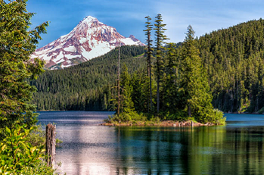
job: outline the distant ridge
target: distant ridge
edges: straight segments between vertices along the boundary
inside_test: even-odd
[[[119,34],[115,28],[106,25],[99,21],[95,18],[91,16],[87,16],[81,21],[79,23],[69,34],[62,36],[58,39],[36,50],[31,56],[31,58],[39,57],[40,59],[45,61],[45,68],[53,70],[56,69],[61,69],[75,65],[89,60],[96,57],[103,55],[107,53],[115,48],[120,45],[138,45],[143,46],[144,44],[137,39],[132,35],[127,38]]]

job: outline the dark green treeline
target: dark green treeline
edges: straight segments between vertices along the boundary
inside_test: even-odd
[[[263,67],[264,55],[264,20],[260,19],[261,20],[255,20],[240,24],[236,26],[225,29],[212,32],[203,36],[198,39],[198,46],[200,51],[200,55],[203,60],[203,64],[206,69],[211,90],[213,94],[213,105],[217,108],[225,112],[264,112],[260,109],[264,106],[264,85],[263,79],[264,71]]]
[[[264,73],[263,69],[264,53],[264,21],[262,19],[251,21],[234,26],[227,29],[222,29],[203,36],[196,40],[203,66],[205,68],[210,88],[213,95],[212,103],[214,107],[226,112],[262,112],[261,108],[264,106],[264,90],[263,77]],[[62,70],[50,71],[46,71],[37,81],[31,82],[38,88],[38,93],[35,93],[34,100],[38,110],[113,110],[111,103],[112,88],[116,78],[118,50],[115,50],[106,55],[76,66]],[[134,48],[127,46],[121,48],[121,64],[126,64],[130,73],[140,69],[140,73],[132,76],[137,93],[143,91],[135,83],[142,84],[144,77],[147,73],[140,68],[146,67],[146,59],[141,57],[132,58],[143,53],[143,47],[136,47],[134,52],[124,52],[122,48]],[[134,105],[137,110],[142,110],[136,108],[143,108],[147,110],[148,103],[143,103],[140,99],[140,97],[134,97],[136,101]],[[182,50],[181,46],[177,49],[171,50],[171,54],[181,55]],[[152,83],[153,95],[153,99],[156,93],[154,88],[156,87],[155,82]],[[148,92],[149,80],[146,80],[146,92]],[[173,100],[177,101],[177,99],[170,99],[166,98],[164,102],[167,100]],[[170,66],[175,66],[173,62]],[[174,69],[177,74],[178,69]],[[144,96],[150,95],[148,93]]]
[[[36,104],[38,110],[111,110],[111,97],[112,87],[117,78],[117,66],[118,50],[116,49],[103,56],[93,59],[89,61],[66,69],[60,70],[47,71],[40,76],[37,80],[31,82],[31,85],[35,85],[39,91],[34,94],[32,103]],[[121,62],[129,67],[129,72],[131,73],[145,66],[145,60],[143,57],[144,47],[140,46],[121,46]]]

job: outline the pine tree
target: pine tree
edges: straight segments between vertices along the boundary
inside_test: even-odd
[[[151,70],[151,61],[153,49],[152,46],[151,34],[152,26],[150,20],[151,22],[151,18],[148,16],[146,17],[144,17],[148,20],[145,22],[146,26],[145,25],[146,29],[144,30],[145,32],[145,34],[147,38],[146,40],[147,44],[147,68],[149,79],[149,96],[148,109],[148,113],[150,109],[151,112],[152,110],[152,90],[151,85],[152,87]]]
[[[211,103],[212,99],[212,94],[208,91],[210,90],[206,74],[204,69],[202,65],[201,59],[199,56],[199,51],[196,46],[196,41],[194,38],[194,32],[191,26],[188,27],[187,35],[183,44],[182,58],[181,63],[181,82],[180,87],[184,94],[182,99],[182,103],[184,103],[188,112],[189,117],[194,116],[197,121],[204,122],[210,121],[213,116],[213,108]]]
[[[176,73],[176,45],[173,43],[169,43],[166,57],[166,63],[165,65],[166,75],[164,83],[164,85],[162,93],[162,99],[164,102],[163,106],[161,107],[163,108],[162,110],[167,112],[174,113],[178,110],[178,106],[180,102],[178,98],[178,92],[177,94],[178,88]]]
[[[156,67],[157,85],[157,113],[159,113],[160,107],[160,82],[162,75],[163,77],[164,61],[162,55],[163,45],[165,40],[167,40],[167,36],[164,33],[166,29],[164,28],[166,25],[167,24],[163,24],[163,22],[161,14],[159,14],[154,18],[156,18],[154,26],[155,26],[154,31],[155,29],[155,37],[156,55]]]
[[[126,65],[124,65],[122,69],[121,78],[121,83],[120,81],[121,89],[121,96],[122,102],[121,104],[122,112],[127,113],[129,113],[135,110],[134,108],[134,104],[132,100],[131,94],[132,92],[131,79],[129,74],[128,73],[128,69]]]
[[[33,30],[29,30],[30,20],[33,14],[26,11],[26,0],[19,0],[7,2],[1,0],[0,9],[0,51],[0,106],[0,128],[6,127],[11,127],[16,123],[20,124],[26,122],[29,126],[36,122],[35,118],[36,114],[32,114],[36,107],[29,102],[32,98],[32,93],[35,92],[35,87],[31,86],[30,85],[27,80],[36,78],[39,73],[43,72],[43,62],[38,59],[30,62],[30,54],[32,54],[36,48],[39,39],[41,39],[40,34],[46,32],[46,27],[49,25],[47,21]]]
[[[120,69],[121,69],[120,65],[121,67],[120,62],[120,53],[121,43],[118,50],[119,55],[118,53],[118,64],[117,68],[118,66],[117,76],[118,74],[117,79],[117,93],[118,103],[117,101],[118,105],[117,110],[117,114],[119,117],[120,111],[120,105],[121,101],[120,97],[121,99],[120,94],[120,89],[121,91],[120,86]]]

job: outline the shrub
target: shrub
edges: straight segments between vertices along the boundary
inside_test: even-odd
[[[225,123],[226,118],[222,116],[224,115],[223,112],[218,109],[213,109],[213,113],[212,120],[211,122],[215,124],[222,125],[226,124]]]
[[[263,114],[264,112],[264,107],[262,107],[258,112],[259,114]]]
[[[15,127],[11,129],[6,127],[4,132],[6,136],[3,140],[0,145],[0,155],[1,159],[0,166],[0,174],[53,174],[54,170],[48,166],[44,161],[45,157],[44,151],[45,153],[44,145],[38,146],[34,146],[29,142],[27,140],[30,133],[34,128],[26,129],[26,125],[18,126],[20,125],[15,125]]]

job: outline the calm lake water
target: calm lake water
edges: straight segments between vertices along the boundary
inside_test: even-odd
[[[148,127],[115,127],[97,126],[105,119],[114,112],[76,112],[40,112],[39,122],[44,125],[48,123],[56,123],[57,127],[57,138],[63,140],[62,147],[56,150],[56,162],[61,162],[61,167],[58,168],[59,171],[68,175],[96,175],[129,174],[162,174],[166,175],[175,174],[223,174],[227,175],[236,174],[264,174],[264,115],[226,114],[227,122],[226,126],[197,127],[193,128],[188,127],[180,128]]]

